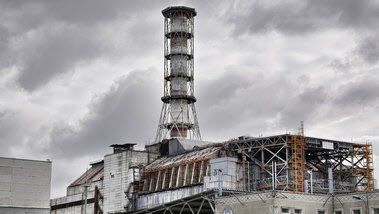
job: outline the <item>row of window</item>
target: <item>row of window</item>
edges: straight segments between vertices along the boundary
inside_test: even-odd
[[[303,210],[301,209],[296,208],[282,207],[281,209],[281,213],[284,214],[303,214]],[[351,210],[351,214],[363,214],[361,208],[352,208]],[[374,214],[379,214],[379,207],[377,208],[371,208],[371,213]],[[327,214],[326,211],[327,210],[317,210],[317,214]],[[343,214],[343,211],[341,210],[337,210],[333,213],[336,214]]]

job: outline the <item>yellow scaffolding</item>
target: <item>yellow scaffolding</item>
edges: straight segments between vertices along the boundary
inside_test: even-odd
[[[362,182],[363,185],[360,186],[355,190],[360,191],[373,191],[374,189],[373,163],[373,159],[372,144],[367,143],[365,144],[353,144],[353,150],[351,154],[351,157],[356,160],[357,160],[357,163],[353,165],[353,171],[352,176],[356,178],[358,182]]]
[[[292,185],[292,190],[296,192],[304,192],[305,162],[305,156],[304,152],[305,148],[304,137],[303,135],[291,135],[291,144],[292,156],[290,162],[292,166],[292,182],[290,182]]]

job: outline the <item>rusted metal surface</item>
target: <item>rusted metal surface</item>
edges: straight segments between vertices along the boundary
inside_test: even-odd
[[[158,159],[145,167],[143,174],[154,172],[158,172],[158,171],[180,166],[195,162],[203,161],[218,157],[219,153],[224,150],[223,148],[223,144],[216,144],[216,145],[208,147],[198,150],[194,150],[190,152],[173,156],[168,156]]]
[[[99,190],[97,186],[95,186],[94,197],[94,214],[103,214],[103,212],[101,208],[100,203],[101,202],[103,201],[103,197]]]
[[[104,162],[101,162],[94,165],[92,165],[90,169],[89,169],[77,179],[72,183],[68,186],[71,187],[83,184],[89,181],[95,181],[102,180],[104,176]]]

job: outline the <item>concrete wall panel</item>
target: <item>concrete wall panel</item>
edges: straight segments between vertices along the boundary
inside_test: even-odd
[[[7,207],[21,207],[44,208],[49,209],[50,207],[51,161],[40,161],[6,158],[0,158],[0,206]]]

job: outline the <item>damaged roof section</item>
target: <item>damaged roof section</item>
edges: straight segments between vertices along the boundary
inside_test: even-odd
[[[104,175],[104,162],[103,160],[95,163],[93,163],[91,164],[91,168],[90,168],[83,174],[77,179],[72,183],[68,186],[71,187],[84,184],[84,183],[98,181],[103,179]]]
[[[223,144],[214,144],[214,145],[203,147],[198,148],[194,150],[175,155],[167,156],[161,158],[156,160],[150,164],[145,167],[144,173],[153,172],[154,172],[183,165],[190,163],[201,161],[209,160],[221,156],[226,152],[223,148]]]
[[[140,191],[147,193],[148,192],[155,192],[165,190],[172,190],[178,188],[196,186],[203,184],[205,176],[209,176],[210,160],[222,157],[232,157],[233,155],[230,151],[226,150],[223,143],[217,143],[215,144],[211,144],[204,146],[196,146],[191,150],[185,150],[174,155],[167,155],[160,158],[145,167],[142,173],[142,179],[139,187]],[[163,144],[167,149],[180,142],[171,140]],[[202,190],[202,185],[198,191]],[[173,145],[168,144],[173,143]]]

